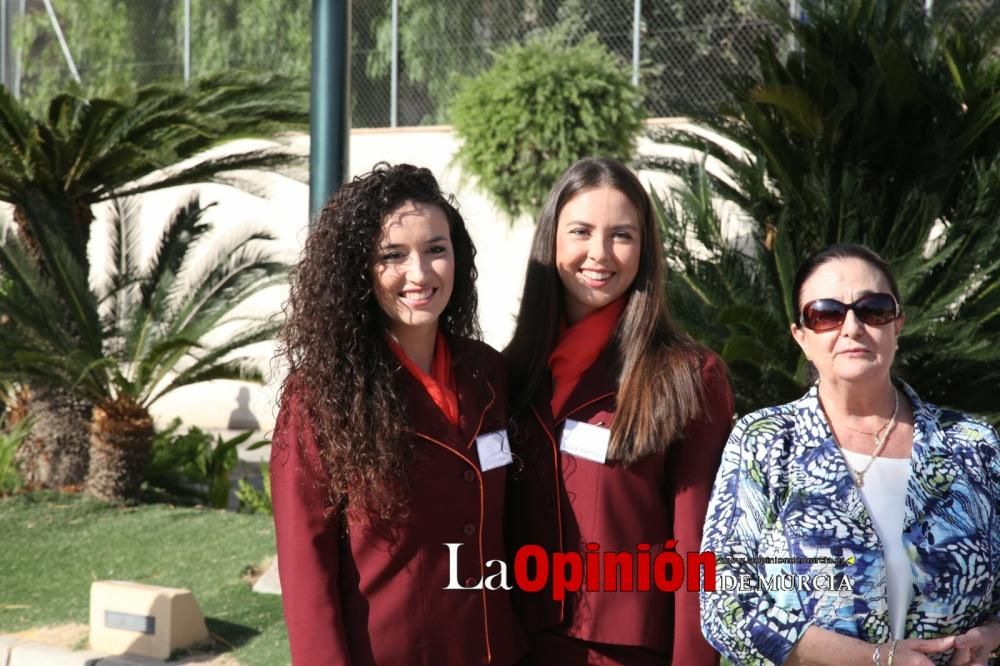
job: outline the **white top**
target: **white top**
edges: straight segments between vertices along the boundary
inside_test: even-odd
[[[910,560],[907,556],[902,537],[906,489],[910,474],[910,459],[877,457],[864,477],[864,483],[860,490],[874,527],[883,545],[885,559],[889,620],[893,638],[899,640],[904,639],[906,613],[911,599],[913,579]],[[857,453],[841,449],[853,470],[862,470],[871,459],[870,455]]]

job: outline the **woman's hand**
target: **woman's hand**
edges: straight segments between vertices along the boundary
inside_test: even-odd
[[[927,655],[944,652],[954,647],[956,637],[945,637],[934,639],[906,639],[897,641],[891,666],[933,666],[934,662]],[[882,646],[880,664],[888,664],[889,646]]]
[[[807,629],[786,660],[783,666],[857,666],[871,663],[876,645],[814,626]],[[934,662],[927,656],[951,650],[955,645],[956,637],[951,636],[937,639],[906,639],[897,641],[891,666],[934,666]],[[878,645],[880,666],[887,666],[890,649],[889,642]]]
[[[991,652],[1000,646],[1000,623],[993,621],[974,628],[965,633],[955,637],[955,653],[949,666],[987,666]]]

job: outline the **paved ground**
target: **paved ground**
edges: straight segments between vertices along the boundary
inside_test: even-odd
[[[117,656],[85,649],[73,649],[80,645],[85,645],[89,631],[88,624],[68,624],[54,627],[45,627],[10,635],[0,635],[0,666],[147,666],[200,664],[204,666],[238,666],[238,662],[229,655],[206,654],[194,655],[170,663],[136,656]]]

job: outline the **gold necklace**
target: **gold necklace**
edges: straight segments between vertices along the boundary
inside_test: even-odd
[[[888,423],[884,426],[876,433],[875,442],[875,449],[864,468],[860,470],[855,470],[845,454],[843,447],[840,443],[833,430],[831,422],[831,432],[838,447],[841,451],[845,463],[855,483],[856,487],[860,489],[864,484],[864,477],[886,445],[888,438],[896,423],[899,405],[899,396],[898,392],[894,387],[893,391],[895,400],[894,409]]]

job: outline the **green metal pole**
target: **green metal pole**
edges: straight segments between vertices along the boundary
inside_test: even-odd
[[[313,24],[311,98],[310,183],[310,222],[328,199],[344,181],[348,173],[349,154],[350,102],[349,84],[350,62],[350,0],[313,0]]]

